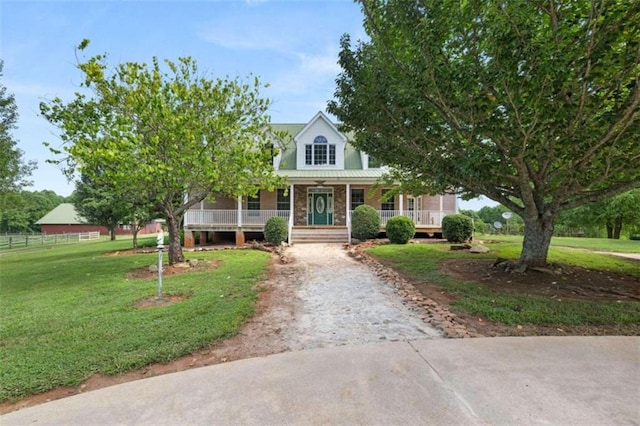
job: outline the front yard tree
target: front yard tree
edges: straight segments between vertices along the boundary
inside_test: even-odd
[[[180,224],[186,209],[214,193],[233,197],[255,193],[258,184],[264,187],[274,187],[277,182],[272,171],[269,116],[265,114],[270,102],[259,95],[260,83],[256,77],[249,84],[236,79],[210,79],[198,72],[196,63],[191,57],[162,63],[155,58],[151,65],[129,62],[118,65],[109,74],[105,55],[99,55],[77,65],[84,75],[83,87],[93,89],[92,97],[77,92],[73,101],[65,102],[58,98],[41,104],[41,114],[60,129],[62,147],[54,151],[68,176],[78,172],[89,175],[92,180],[107,182],[126,196],[136,194],[150,201],[165,217],[169,233],[169,263],[184,261],[179,232]],[[85,39],[78,49],[83,50],[89,44]]]
[[[345,130],[355,132],[355,145],[398,171],[393,176],[411,188],[419,187],[435,194],[457,189],[466,197],[485,195],[523,218],[525,231],[520,267],[545,265],[555,218],[562,211],[609,197],[640,186],[640,2],[631,0],[487,1],[433,0],[415,1],[393,0],[385,1],[361,0],[369,41],[352,44],[348,35],[342,36],[339,60],[342,70],[337,80],[337,89],[328,109],[344,123]]]
[[[76,189],[72,195],[72,199],[76,212],[88,223],[105,226],[109,232],[111,241],[116,239],[116,229],[119,224],[125,223],[130,216],[131,206],[124,202],[113,188],[105,184],[100,185],[95,183],[88,174],[82,174],[80,178],[76,183]]]

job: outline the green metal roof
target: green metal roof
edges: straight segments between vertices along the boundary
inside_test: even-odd
[[[63,225],[78,224],[86,224],[78,215],[72,203],[62,203],[56,207],[36,222],[36,224],[42,225],[65,224]]]
[[[289,178],[292,181],[300,181],[304,180],[309,181],[321,180],[334,181],[369,181],[373,182],[382,177],[385,172],[385,169],[351,170],[279,170],[275,172],[277,175]]]
[[[344,168],[347,170],[359,170],[363,169],[361,156],[360,151],[356,150],[350,143],[347,143],[345,148],[344,161]]]
[[[286,132],[290,134],[293,137],[299,133],[306,125],[306,123],[276,123],[271,125],[275,131]]]

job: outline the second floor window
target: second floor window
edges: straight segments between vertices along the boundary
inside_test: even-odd
[[[336,148],[335,144],[329,144],[326,137],[320,135],[315,138],[312,144],[305,145],[305,165],[336,165]]]

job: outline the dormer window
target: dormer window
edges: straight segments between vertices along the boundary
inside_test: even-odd
[[[324,136],[320,135],[315,137],[312,144],[305,145],[305,165],[336,165],[336,144],[329,144],[327,138]]]

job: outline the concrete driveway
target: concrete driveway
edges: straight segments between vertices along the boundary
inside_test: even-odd
[[[221,364],[123,384],[63,399],[1,416],[1,425],[76,425],[99,424],[172,425],[367,424],[392,425],[426,424],[437,425],[605,425],[640,424],[640,337],[507,337],[475,339],[431,339],[333,347],[288,353]]]

